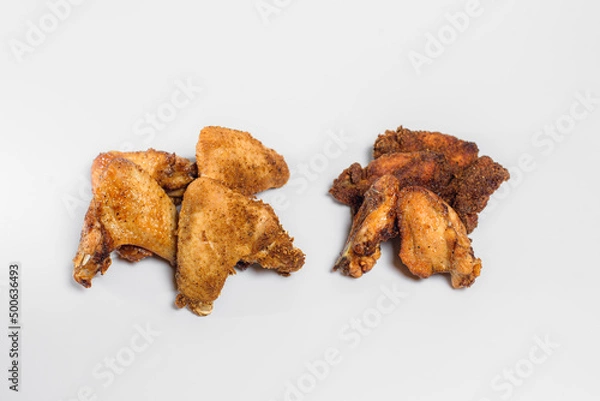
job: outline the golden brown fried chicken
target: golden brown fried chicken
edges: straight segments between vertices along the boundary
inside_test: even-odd
[[[122,158],[132,161],[152,176],[171,198],[176,205],[180,204],[185,189],[192,180],[197,177],[197,168],[196,164],[186,158],[180,157],[175,154],[156,150],[151,148],[145,151],[123,152],[117,151],[113,151],[102,153],[95,158],[92,164],[91,174],[92,178],[92,186],[95,186],[109,162],[116,158]],[[122,259],[132,262],[136,262],[153,255],[148,250],[130,245],[125,245],[116,249],[116,254]]]
[[[200,134],[196,150],[196,156],[199,174],[219,181],[231,189],[236,190],[245,195],[252,195],[267,189],[281,187],[288,181],[290,174],[288,167],[283,157],[273,150],[265,147],[262,143],[253,137],[249,133],[221,127],[205,127]]]
[[[256,263],[285,275],[300,269],[304,263],[304,254],[292,244],[293,239],[285,232],[272,208],[263,202],[243,195],[230,189],[213,179],[202,176],[188,186],[182,204],[178,237],[178,255],[176,275],[176,281],[179,294],[176,299],[176,306],[181,307],[186,306],[197,315],[204,316],[211,313],[214,302],[219,295],[228,275],[235,272],[234,267],[240,262],[245,265]]]
[[[197,168],[195,163],[185,158],[177,156],[173,153],[169,153],[152,149],[146,151],[126,152],[112,151],[105,153],[101,153],[94,161],[92,167],[92,186],[99,179],[108,163],[115,158],[123,158],[131,161],[136,164],[149,174],[169,195],[175,198],[180,198],[188,184],[197,176]]]
[[[479,275],[481,267],[481,260],[474,257],[470,241],[463,223],[451,207],[439,197],[432,192],[422,187],[406,187],[399,192],[398,199],[398,223],[401,241],[400,258],[412,273],[422,278],[426,278],[437,273],[449,273],[451,277],[451,283],[454,288],[469,287]]]
[[[340,269],[342,273],[356,278],[371,270],[380,256],[380,243],[385,241],[397,235],[396,221],[397,197],[399,186],[398,180],[392,175],[384,175],[375,182],[364,195],[364,201],[353,219],[352,227],[346,244],[339,259],[334,266],[334,270]]]
[[[388,130],[383,135],[379,135],[374,145],[373,155],[375,159],[383,155],[398,152],[411,152],[428,150],[443,154],[450,164],[453,171],[457,171],[468,166],[478,158],[478,146],[474,143],[461,140],[453,136],[437,132],[419,131],[411,131],[401,126],[395,131]]]
[[[114,250],[121,248],[122,252],[135,261],[145,253],[134,248],[140,248],[164,258],[172,264],[175,262],[176,244],[176,207],[165,192],[150,174],[132,161],[118,157],[108,159],[93,180],[93,198],[86,214],[79,247],[74,260],[74,279],[85,287],[90,287],[92,278],[100,271],[103,275],[111,264],[110,253]]]
[[[485,207],[490,197],[500,186],[503,182],[508,180],[510,176],[509,171],[487,156],[482,156],[469,166],[461,171],[453,181],[449,192],[453,194],[452,198],[449,202],[461,218],[465,225],[467,233],[471,233],[478,224],[478,215]]]
[[[383,155],[370,163],[367,167],[363,168],[357,163],[353,164],[338,177],[329,191],[336,200],[351,206],[353,213],[359,208],[363,201],[363,196],[375,181],[381,177],[388,174],[395,176],[399,183],[400,187],[416,185],[425,187],[437,193],[443,192],[453,178],[449,164],[443,155],[428,151],[417,152],[395,153]]]

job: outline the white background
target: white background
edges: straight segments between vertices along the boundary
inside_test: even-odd
[[[598,204],[598,161],[600,105],[596,105],[561,138],[538,134],[544,127],[571,121],[568,113],[579,95],[600,96],[600,33],[597,2],[581,0],[481,0],[479,16],[418,73],[409,60],[410,51],[426,54],[427,33],[436,35],[449,24],[444,14],[465,11],[465,1],[277,1],[278,12],[262,18],[255,1],[84,1],[19,60],[12,47],[50,11],[45,1],[28,0],[0,5],[0,170],[2,174],[0,252],[0,329],[1,399],[40,400],[98,400],[368,400],[598,400],[599,319]],[[97,153],[129,145],[136,149],[157,148],[193,158],[198,132],[205,125],[220,125],[246,130],[285,156],[295,179],[308,182],[263,194],[266,199],[279,193],[288,203],[279,212],[281,221],[307,255],[305,268],[288,278],[253,268],[229,278],[211,317],[201,318],[172,306],[176,294],[171,267],[156,258],[133,265],[118,260],[86,290],[72,281],[71,270],[89,194],[89,166]],[[382,258],[372,272],[356,280],[330,272],[350,225],[349,211],[326,194],[333,179],[354,160],[367,164],[376,135],[401,124],[412,129],[438,130],[477,142],[482,151],[511,169],[513,180],[504,186],[472,235],[475,254],[483,260],[482,276],[468,290],[453,290],[444,275],[416,281],[403,272],[391,243],[384,246]],[[7,268],[13,260],[22,264],[21,392],[8,392]],[[204,89],[156,134],[136,135],[135,122],[169,102],[178,84],[189,80]],[[347,338],[351,319],[374,318],[383,285],[409,294],[355,343]],[[160,333],[113,381],[98,376],[106,359],[129,356],[127,348],[136,336],[136,324]],[[329,348],[339,351],[337,364],[315,379],[306,364],[323,358]],[[528,362],[537,338],[555,344],[540,364]],[[324,158],[330,132],[349,137],[342,151]],[[309,181],[299,171],[299,165],[312,163]],[[303,393],[289,389],[303,382]],[[527,159],[527,172],[517,169]],[[513,384],[505,377],[516,371]]]

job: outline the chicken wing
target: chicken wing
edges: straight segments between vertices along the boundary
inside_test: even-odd
[[[510,178],[508,170],[487,156],[482,156],[468,167],[461,171],[457,177],[452,182],[449,192],[453,194],[453,198],[449,202],[461,218],[465,225],[467,233],[471,233],[476,227],[478,223],[478,215],[485,207],[491,195],[499,188],[502,183]]]
[[[176,274],[176,282],[179,293],[176,299],[176,306],[181,307],[186,306],[197,315],[205,316],[211,313],[214,302],[218,297],[228,275],[236,273],[234,268],[239,261],[243,265],[256,263],[285,275],[300,269],[304,263],[304,254],[292,244],[293,239],[285,232],[272,208],[263,202],[243,195],[204,175],[188,186],[182,204],[178,234],[178,256]]]
[[[340,269],[342,273],[356,278],[371,270],[380,256],[380,243],[385,241],[397,235],[396,221],[397,201],[397,195],[399,188],[398,180],[392,175],[384,175],[375,182],[364,195],[364,201],[353,219],[352,227],[346,245],[334,267],[334,271]]]
[[[136,164],[153,177],[157,182],[168,194],[176,205],[180,204],[185,189],[192,180],[197,177],[197,167],[195,163],[187,159],[168,152],[160,151],[151,148],[145,151],[123,152],[117,151],[113,151],[102,153],[95,158],[92,164],[91,172],[92,182],[92,187],[96,186],[108,163],[116,158],[120,158],[129,160]],[[137,262],[145,258],[152,256],[152,252],[132,245],[124,245],[116,249],[116,253],[119,258],[132,262]]]
[[[173,153],[149,149],[146,151],[126,152],[112,151],[98,155],[92,165],[92,186],[94,186],[110,161],[116,158],[123,158],[131,161],[140,167],[156,180],[159,185],[173,198],[181,198],[186,187],[191,181],[197,177],[197,168],[195,163],[185,158],[177,156]]]
[[[196,149],[196,156],[199,174],[219,181],[231,189],[236,190],[245,195],[252,195],[267,189],[281,187],[288,181],[290,174],[288,167],[283,157],[273,150],[265,147],[262,143],[246,132],[220,127],[205,127],[200,134]]]
[[[144,249],[161,257],[174,264],[176,251],[176,207],[165,192],[151,175],[132,161],[118,157],[108,159],[100,172],[93,180],[93,198],[86,214],[79,247],[74,260],[74,280],[86,287],[90,287],[92,278],[100,271],[103,275],[111,264],[110,255],[112,251],[126,245]],[[126,255],[133,255],[135,248],[121,248]]]
[[[478,158],[478,148],[475,143],[461,140],[453,136],[437,132],[419,131],[412,131],[401,126],[395,131],[387,130],[384,135],[379,135],[374,145],[373,154],[374,158],[378,158],[386,154],[398,152],[411,152],[428,150],[443,154],[450,164],[453,171],[457,171],[468,166]]]
[[[479,275],[481,268],[481,260],[474,257],[470,239],[461,220],[451,207],[439,197],[432,192],[422,187],[406,187],[399,192],[398,199],[398,223],[401,241],[400,258],[412,273],[421,278],[425,278],[437,273],[449,273],[451,277],[451,283],[454,288],[469,287]]]
[[[443,154],[427,151],[417,152],[395,153],[383,155],[373,161],[364,169],[357,163],[353,164],[340,175],[334,182],[329,192],[337,200],[350,206],[355,213],[362,203],[364,195],[374,182],[381,177],[387,174],[395,176],[399,183],[400,187],[416,185],[425,187],[437,193],[443,192],[453,178],[451,169]]]

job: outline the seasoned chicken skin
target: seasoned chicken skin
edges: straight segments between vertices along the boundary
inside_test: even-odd
[[[91,171],[91,182],[93,188],[98,186],[101,178],[110,162],[118,158],[125,159],[133,162],[149,174],[167,193],[176,204],[181,203],[181,198],[186,187],[193,179],[197,177],[197,167],[195,163],[187,159],[168,152],[160,151],[151,148],[145,151],[135,151],[131,152],[111,151],[99,154],[93,161]],[[123,245],[115,249],[117,255],[121,258],[130,262],[137,262],[147,257],[152,256],[152,252],[142,248],[131,245]]]
[[[186,306],[197,315],[204,316],[211,313],[214,302],[219,295],[228,275],[235,273],[234,267],[239,263],[243,265],[257,263],[268,269],[274,269],[281,274],[286,275],[300,269],[304,263],[305,255],[292,244],[293,239],[285,232],[273,210],[269,205],[230,189],[219,182],[203,175],[187,187],[182,204],[178,234],[178,256],[176,274],[176,281],[179,294],[176,299],[176,306],[181,307]]]
[[[335,180],[329,192],[337,200],[350,206],[354,212],[359,208],[363,201],[364,194],[376,180],[385,175],[393,175],[398,180],[400,187],[415,185],[423,186],[435,192],[442,192],[454,177],[448,163],[443,155],[428,151],[421,152],[393,153],[384,155],[372,161],[367,167],[363,168],[356,162],[341,173],[339,177]]]
[[[407,186],[421,186],[434,192],[452,206],[459,215],[466,227],[468,233],[472,232],[478,223],[478,215],[485,207],[490,197],[499,187],[503,182],[509,179],[509,174],[507,170],[487,156],[483,156],[478,158],[468,166],[459,170],[451,168],[444,155],[430,151],[391,153],[382,155],[363,169],[358,163],[354,163],[340,174],[331,187],[330,193],[334,198],[342,203],[349,205],[354,214],[362,204],[365,193],[376,180],[386,174],[394,175],[398,180],[401,188]]]
[[[199,174],[219,181],[229,188],[246,195],[252,195],[267,189],[281,187],[288,181],[290,174],[288,167],[283,157],[275,151],[266,147],[259,141],[246,132],[220,127],[210,126],[201,130],[196,149],[196,156]]]
[[[398,152],[430,151],[443,155],[448,163],[449,170],[454,176],[450,184],[441,190],[424,185],[423,186],[439,195],[454,208],[465,225],[468,233],[472,232],[478,223],[478,215],[485,207],[489,198],[499,187],[503,182],[509,179],[509,174],[507,170],[487,156],[478,157],[479,150],[475,143],[461,140],[453,136],[437,132],[419,131],[412,131],[401,126],[395,131],[387,131],[378,137],[374,145],[373,152],[374,157],[378,158]]]
[[[487,156],[482,156],[469,166],[462,170],[452,182],[449,194],[452,194],[449,202],[464,223],[468,234],[471,233],[476,227],[478,223],[478,215],[486,206],[491,195],[499,188],[502,183],[510,178],[508,170]]]
[[[375,182],[364,195],[364,201],[358,211],[354,216],[351,230],[346,245],[334,267],[334,271],[340,269],[343,274],[358,278],[373,268],[380,256],[380,243],[385,241],[397,235],[396,221],[397,205],[397,196],[399,189],[398,180],[392,175],[384,175]]]
[[[423,151],[427,150],[442,154],[448,160],[453,171],[457,171],[468,166],[478,158],[478,148],[475,143],[461,140],[453,136],[437,132],[419,131],[412,131],[401,126],[395,131],[388,130],[383,134],[378,136],[373,149],[373,154],[374,158],[378,158],[383,155],[393,153]]]
[[[146,253],[135,248],[142,248],[161,257],[174,264],[176,251],[176,207],[169,197],[150,174],[132,161],[121,157],[116,157],[106,161],[99,174],[95,174],[92,187],[93,197],[85,217],[79,247],[74,260],[74,280],[86,287],[90,287],[92,278],[99,272],[103,274],[111,264],[110,253],[122,247],[122,252],[135,260],[137,255],[143,257]]]
[[[451,277],[451,283],[454,288],[468,287],[474,282],[475,278],[479,276],[481,268],[481,261],[474,256],[470,241],[463,223],[451,207],[439,197],[432,192],[422,187],[406,187],[401,190],[398,196],[398,223],[401,241],[400,258],[412,273],[421,278],[425,278],[437,273],[449,273]]]
[[[178,156],[173,153],[149,149],[145,151],[125,152],[113,151],[102,153],[95,159],[92,165],[92,187],[102,174],[108,163],[115,158],[121,158],[129,160],[136,164],[149,174],[168,194],[174,198],[180,198],[188,184],[197,177],[197,168],[195,163],[185,158]]]

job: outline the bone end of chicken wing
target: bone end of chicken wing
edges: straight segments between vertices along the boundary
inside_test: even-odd
[[[401,190],[398,197],[398,222],[401,240],[400,258],[412,273],[421,278],[425,278],[438,273],[449,273],[451,277],[451,283],[454,288],[469,287],[480,274],[481,266],[481,260],[475,257],[464,225],[455,211],[445,202],[431,191],[421,187],[406,187]]]
[[[289,168],[283,157],[274,150],[266,147],[262,143],[247,132],[240,131],[227,128],[210,126],[203,128],[200,134],[196,149],[196,157],[199,173],[204,176],[217,180],[226,186],[245,195],[252,195],[271,188],[279,188],[287,182],[290,176]]]
[[[239,264],[258,263],[265,268],[273,269],[285,275],[300,269],[304,263],[304,254],[292,245],[293,240],[283,229],[272,208],[268,205],[260,201],[241,194],[208,177],[201,176],[188,187],[183,199],[178,232],[178,250],[176,276],[176,282],[179,293],[175,303],[180,308],[186,306],[197,315],[206,316],[212,309],[213,302],[218,298],[228,276],[235,273],[234,267]]]
[[[110,254],[112,250],[112,240],[107,234],[104,228],[97,217],[99,212],[99,206],[93,198],[84,219],[84,223],[81,234],[81,238],[76,255],[73,260],[74,266],[73,276],[74,280],[86,288],[90,288],[93,277],[99,272],[102,274],[107,270],[111,263]]]
[[[211,314],[213,309],[213,302],[205,302],[188,298],[181,294],[176,295],[175,305],[179,308],[187,307],[190,311],[198,316],[203,317],[207,316]]]
[[[340,257],[334,266],[334,270],[340,270],[343,274],[357,278],[371,270],[381,255],[380,247],[381,243],[397,235],[396,221],[397,194],[399,187],[398,179],[391,175],[384,175],[375,182],[364,195],[364,201],[355,215],[349,237]]]

